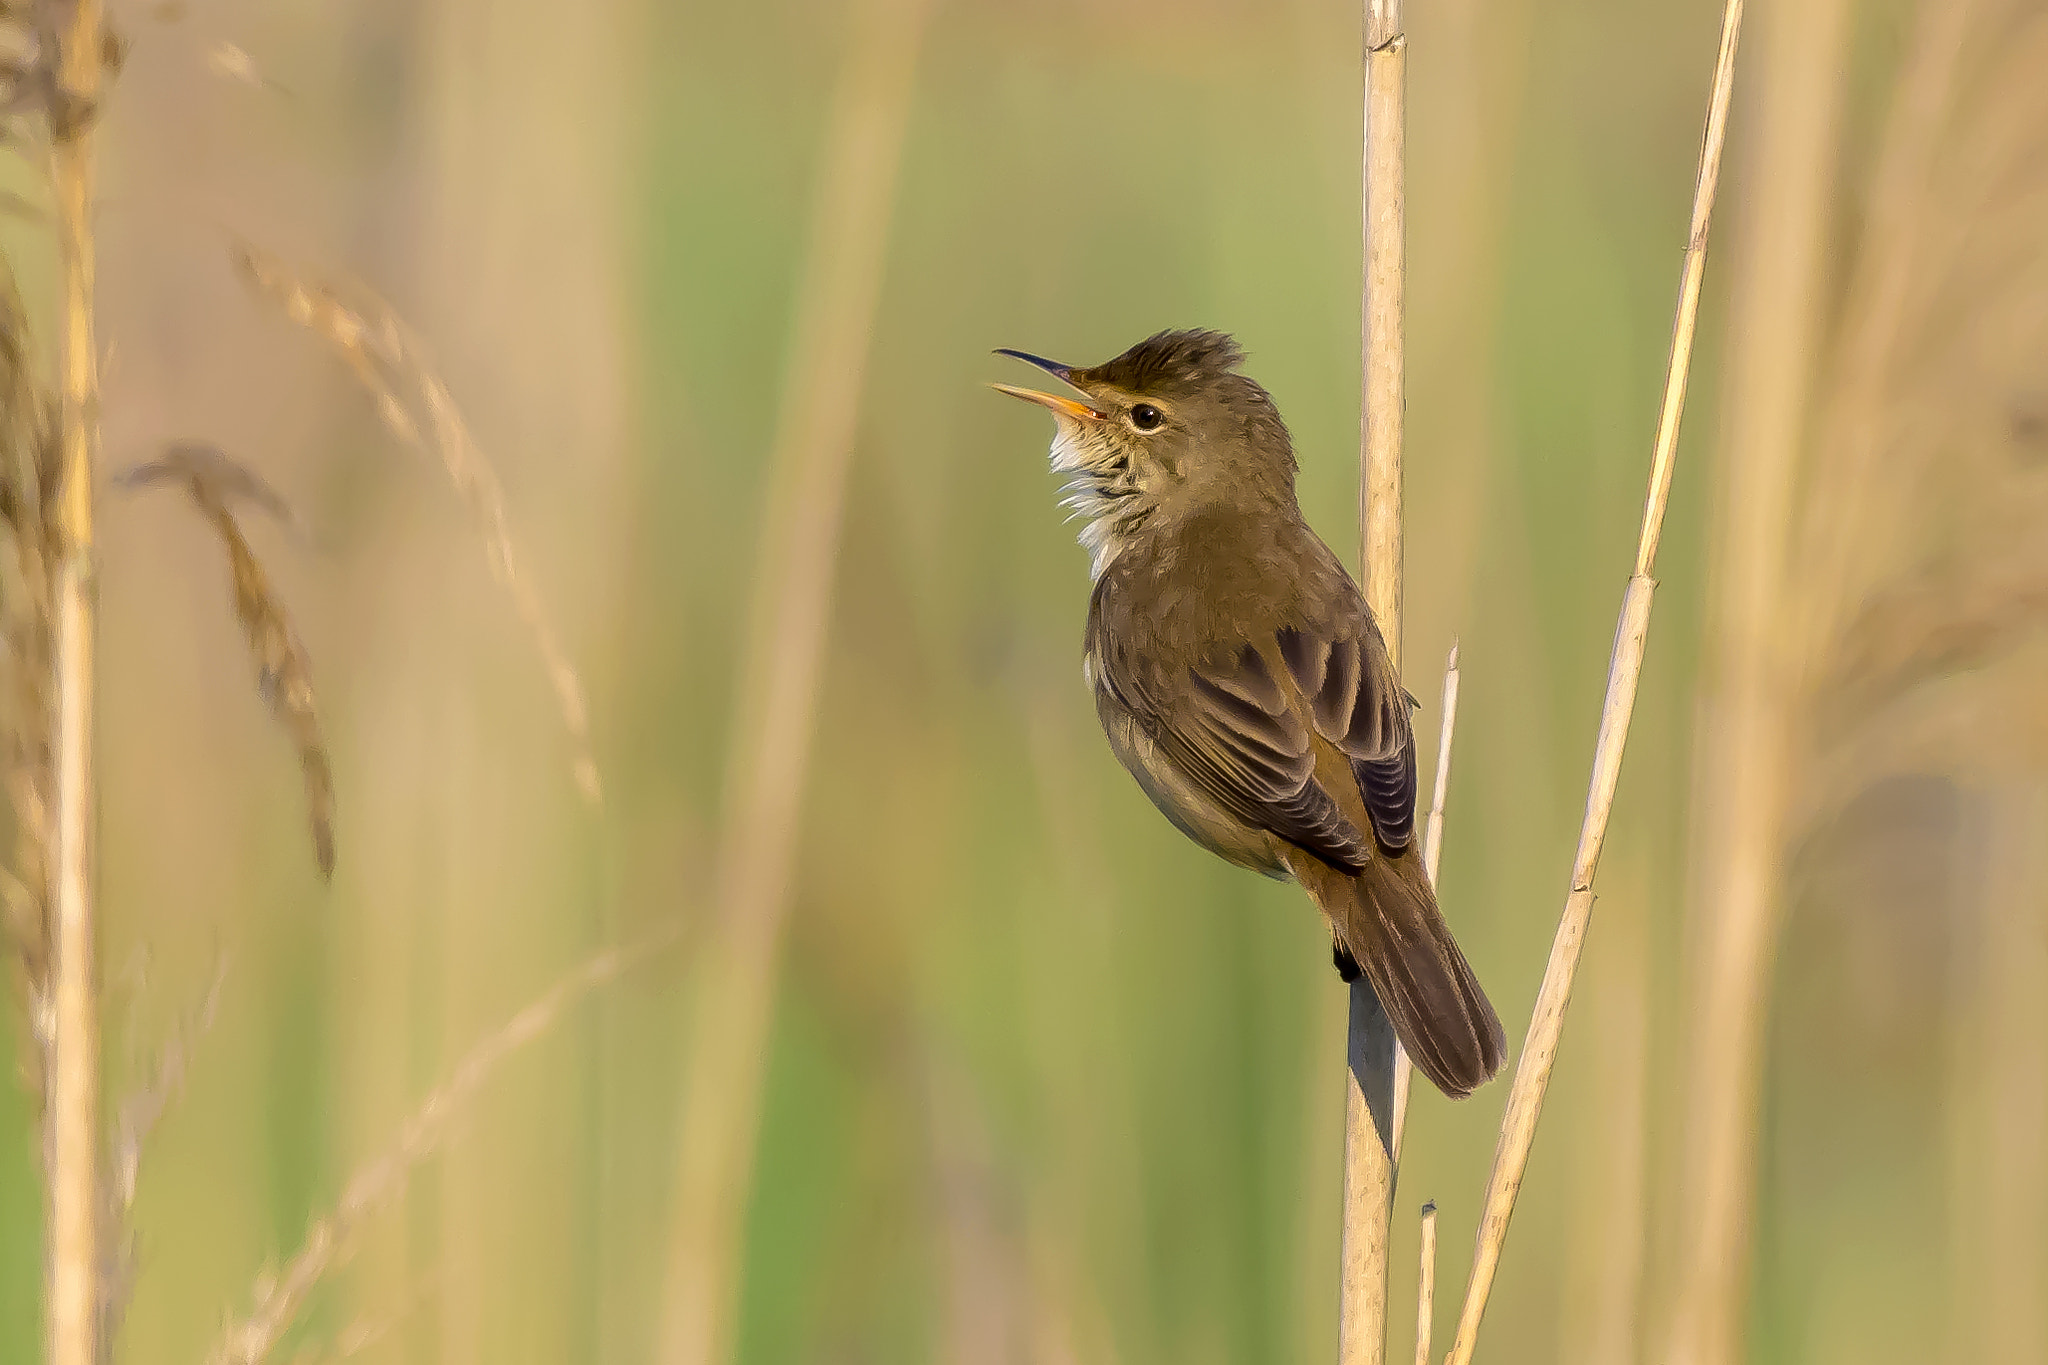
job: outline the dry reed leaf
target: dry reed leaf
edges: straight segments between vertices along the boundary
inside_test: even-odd
[[[258,691],[293,744],[302,772],[316,861],[323,878],[331,878],[335,859],[333,827],[335,797],[331,765],[321,729],[307,656],[291,625],[283,603],[271,587],[229,504],[247,501],[292,523],[289,507],[258,476],[216,448],[182,442],[169,447],[160,458],[130,470],[116,480],[117,486],[138,488],[160,483],[177,483],[213,527],[228,556],[236,614],[257,666]]]
[[[268,1359],[293,1324],[307,1296],[327,1273],[347,1261],[355,1232],[364,1220],[400,1194],[413,1170],[440,1149],[455,1122],[506,1058],[545,1035],[571,1007],[681,940],[680,924],[665,927],[636,944],[603,950],[575,969],[472,1048],[405,1120],[391,1145],[354,1170],[336,1206],[312,1225],[302,1245],[280,1272],[265,1271],[256,1281],[250,1313],[227,1324],[206,1356],[207,1365],[255,1365]]]
[[[367,391],[382,423],[406,446],[438,458],[477,527],[492,576],[510,596],[539,653],[575,751],[571,769],[578,789],[594,804],[601,802],[601,781],[591,748],[588,711],[583,686],[534,590],[519,572],[499,479],[474,442],[448,388],[427,361],[421,341],[387,304],[363,289],[360,306],[346,302],[335,288],[300,275],[276,258],[244,242],[233,248],[232,259],[253,289],[276,304],[288,319],[327,341]]]

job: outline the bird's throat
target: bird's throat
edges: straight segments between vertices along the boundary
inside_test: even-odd
[[[1133,474],[1129,460],[1120,453],[1084,440],[1078,426],[1063,421],[1050,451],[1053,470],[1068,476],[1060,504],[1070,512],[1069,520],[1081,522],[1078,540],[1091,556],[1091,579],[1097,580],[1153,515],[1155,505]]]

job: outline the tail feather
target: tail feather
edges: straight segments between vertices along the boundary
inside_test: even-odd
[[[1295,876],[1329,917],[1337,944],[1368,980],[1412,1061],[1443,1093],[1462,1099],[1499,1072],[1506,1058],[1506,1039],[1500,1021],[1441,916],[1417,851],[1413,847],[1394,857],[1381,852],[1361,873],[1349,874],[1305,853],[1293,859]]]

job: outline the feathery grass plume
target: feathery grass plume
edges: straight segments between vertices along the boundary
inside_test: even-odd
[[[1402,646],[1403,546],[1402,467],[1405,395],[1405,47],[1400,0],[1366,0],[1362,12],[1364,55],[1361,341],[1361,435],[1359,501],[1363,592],[1398,670]],[[1338,1358],[1342,1365],[1379,1365],[1386,1351],[1388,1276],[1402,1081],[1409,1068],[1386,1014],[1368,982],[1361,976],[1349,988],[1346,1048],[1346,1102]]]
[[[1645,651],[1655,585],[1653,574],[1670,492],[1699,307],[1709,233],[1718,186],[1743,12],[1743,0],[1727,0],[1699,163],[1664,392],[1655,437],[1652,469],[1634,568],[1625,593],[1610,664],[1586,807],[1566,903],[1504,1113],[1466,1296],[1447,1365],[1469,1365],[1535,1135],[1594,902],[1593,886],[1612,810]]]
[[[231,503],[249,503],[292,526],[291,508],[257,474],[214,446],[175,442],[157,459],[125,471],[115,484],[130,489],[165,483],[178,485],[217,534],[228,557],[236,614],[257,667],[258,692],[293,744],[302,774],[316,863],[323,878],[331,878],[335,861],[334,826],[335,795],[331,764],[320,725],[308,659],[280,597],[274,592],[236,517]]]
[[[594,804],[601,802],[602,784],[591,746],[588,709],[583,685],[531,583],[519,570],[500,481],[476,444],[444,381],[428,362],[423,343],[397,313],[366,289],[351,289],[352,302],[335,286],[308,278],[249,243],[239,243],[232,252],[233,262],[250,285],[294,322],[329,343],[369,395],[382,423],[403,445],[438,459],[478,528],[492,577],[506,592],[536,646],[574,750],[571,771],[578,789]]]
[[[1768,799],[1781,814],[1758,822],[1736,851],[1764,867],[1742,901],[1701,905],[1713,973],[1697,993],[1690,1030],[1704,1064],[1686,1068],[1689,1148],[1680,1178],[1701,1211],[1685,1225],[1676,1276],[1683,1287],[1672,1330],[1672,1358],[1712,1364],[1739,1356],[1764,1059],[1772,957],[1785,894],[1782,870],[1806,839],[1880,778],[1915,772],[2000,785],[2048,770],[2048,729],[2038,700],[2048,683],[2048,560],[2040,536],[2048,494],[2028,417],[2048,383],[2048,279],[2038,248],[2048,224],[2048,90],[2038,77],[2048,53],[2048,14],[2021,0],[1930,1],[1919,5],[1896,79],[1826,356],[1785,556],[1787,591],[1759,608],[1774,660],[1771,703],[1785,714],[1777,771],[1743,793],[1745,805]]]
[[[866,0],[848,12],[853,31],[828,114],[794,333],[774,439],[725,793],[714,928],[695,972],[697,990],[688,1019],[672,1222],[657,1357],[667,1365],[722,1365],[732,1351],[746,1206],[752,1186],[767,1048],[790,901],[790,880],[822,675],[846,488],[866,363],[894,216],[895,193],[930,0]]]
[[[510,1057],[549,1033],[569,1010],[653,957],[677,945],[682,927],[670,924],[635,943],[602,950],[577,967],[474,1046],[407,1117],[390,1145],[354,1169],[334,1207],[313,1223],[300,1247],[280,1270],[264,1272],[253,1285],[250,1311],[225,1323],[206,1357],[207,1365],[253,1365],[269,1359],[294,1325],[309,1293],[353,1252],[355,1235],[365,1220],[399,1196],[416,1168],[443,1148],[454,1126],[484,1086]]]

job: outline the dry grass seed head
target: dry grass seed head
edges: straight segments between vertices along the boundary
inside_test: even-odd
[[[355,290],[362,303],[350,304],[333,286],[305,278],[271,255],[245,243],[234,248],[233,261],[254,289],[277,305],[287,318],[328,342],[367,391],[381,421],[402,444],[439,460],[478,529],[492,576],[507,593],[536,646],[574,749],[571,772],[580,791],[594,804],[601,800],[601,781],[591,749],[588,712],[582,683],[533,588],[519,571],[500,481],[475,443],[450,391],[426,358],[423,344],[392,308],[366,290]]]
[[[1815,604],[1807,619],[1830,624],[1815,640],[1809,706],[1819,747],[1801,810],[1817,822],[1866,783],[1903,772],[1984,773],[1986,764],[2041,770],[2048,761],[2034,718],[2048,672],[2048,550],[2039,530],[2048,514],[2048,467],[2036,449],[2029,418],[2048,391],[2048,269],[2038,245],[2048,238],[2048,87],[2037,75],[2048,54],[2048,13],[2031,4],[1991,5],[1956,43],[1957,78],[1911,192],[1895,196],[1887,232],[1862,252],[1895,251],[1897,277],[1908,280],[1882,346],[1858,329],[1856,308],[1838,349],[1885,355],[1882,369],[1858,381],[1845,365],[1815,445],[1805,583],[1833,581],[1840,600]],[[1814,529],[1855,510],[1854,525],[1826,528],[1853,545],[1850,573],[1834,580],[1816,573]],[[1856,276],[1867,284],[1877,272],[1865,262]]]
[[[322,877],[332,876],[335,858],[333,826],[335,797],[331,766],[320,725],[309,663],[280,597],[274,592],[234,513],[232,503],[251,503],[292,525],[290,507],[254,473],[214,447],[185,443],[169,446],[160,458],[126,472],[116,482],[127,489],[172,482],[183,488],[195,508],[211,524],[228,556],[236,615],[256,664],[259,693],[293,744],[301,769],[316,860]]]

